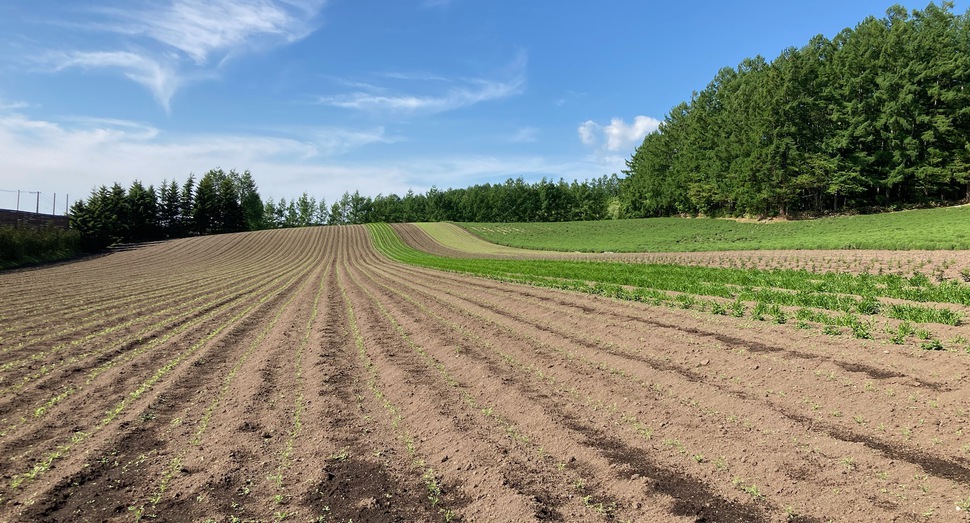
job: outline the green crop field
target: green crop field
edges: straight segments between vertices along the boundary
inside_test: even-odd
[[[935,250],[970,249],[970,206],[961,206],[870,215],[859,215],[784,222],[750,223],[719,219],[665,218],[585,222],[500,224],[490,223],[466,223],[458,224],[489,242],[520,248],[563,251],[600,252],[671,252],[737,250],[844,249]]]
[[[970,286],[953,281],[934,283],[923,274],[907,278],[897,275],[817,273],[801,270],[756,270],[653,264],[552,260],[455,259],[426,253],[407,246],[388,224],[369,224],[375,246],[388,257],[404,263],[518,283],[571,290],[629,300],[672,306],[784,323],[791,319],[807,329],[814,325],[831,334],[848,334],[868,339],[878,327],[876,317],[881,319],[883,333],[891,334],[894,343],[902,343],[907,336],[921,336],[925,340],[931,340],[930,329],[915,329],[912,324],[960,325],[964,314],[957,309],[937,304],[970,305]],[[963,348],[967,340],[957,339],[952,343]]]

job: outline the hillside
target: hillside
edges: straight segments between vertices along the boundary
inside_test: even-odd
[[[916,250],[970,250],[970,206],[942,208],[867,215],[843,216],[811,220],[758,223],[716,219],[660,218],[586,222],[500,224],[494,223],[465,223],[460,225],[483,239],[497,244],[528,249],[592,252],[672,252],[740,250],[839,249]]]

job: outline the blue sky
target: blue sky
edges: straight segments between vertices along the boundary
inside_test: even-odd
[[[508,177],[584,179],[621,171],[625,159],[672,107],[706,85],[718,70],[759,54],[771,60],[787,46],[802,46],[816,33],[830,37],[870,15],[882,17],[892,2],[852,0],[709,2],[498,0],[160,0],[59,1],[12,0],[0,3],[0,207],[13,208],[17,190],[42,192],[42,208],[51,209],[55,192],[61,214],[64,196],[83,197],[100,184],[179,180],[215,167],[252,171],[264,197],[289,198],[304,192],[331,202],[345,191],[373,195],[505,181]],[[968,0],[956,2],[955,13],[967,11]],[[902,4],[910,10],[927,4]]]

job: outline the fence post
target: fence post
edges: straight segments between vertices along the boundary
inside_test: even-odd
[[[55,216],[56,214],[56,193],[54,193],[52,203],[52,216]]]
[[[36,192],[37,196],[36,203],[36,207],[35,214],[39,214],[39,205],[40,191],[38,191]]]

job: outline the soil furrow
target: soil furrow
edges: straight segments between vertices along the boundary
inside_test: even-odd
[[[434,284],[431,284],[436,288],[441,288],[441,284],[440,280],[436,280]],[[514,310],[514,308],[510,308],[508,304],[507,303],[502,306],[506,310]],[[408,281],[413,281],[414,279],[410,277]],[[525,314],[526,317],[529,314]],[[522,314],[519,315],[522,316]]]
[[[510,283],[402,265],[379,254],[366,226],[339,226],[199,237],[149,244],[68,264],[0,273],[5,296],[0,320],[0,521],[276,520],[371,521],[874,521],[961,520],[970,508],[970,409],[964,353],[932,352],[766,322]],[[689,255],[657,255],[685,263],[728,264],[777,263],[716,255],[703,262]],[[415,226],[395,226],[411,244],[428,243]],[[949,336],[967,335],[964,325],[940,330]],[[839,270],[846,265],[835,262],[819,270]]]

